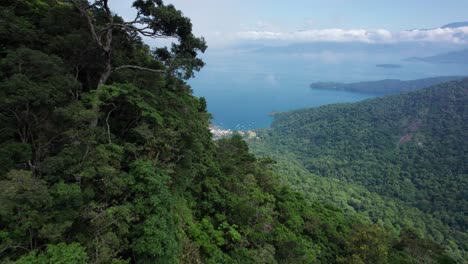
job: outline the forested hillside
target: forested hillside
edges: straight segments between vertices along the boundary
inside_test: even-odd
[[[409,229],[396,234],[355,214],[346,216],[335,207],[308,200],[282,183],[271,171],[271,160],[259,159],[248,152],[248,147],[240,136],[214,141],[208,129],[210,116],[204,98],[195,98],[185,81],[204,65],[197,55],[207,49],[204,40],[193,35],[191,21],[174,7],[159,1],[136,0],[132,6],[138,11],[135,20],[127,22],[112,12],[107,0],[91,2],[76,0],[9,0],[0,2],[0,186],[0,263],[384,263],[455,263],[442,247]],[[141,36],[160,38],[173,38],[177,42],[169,48],[151,49],[142,42]]]
[[[457,250],[466,257],[466,214],[468,207],[466,192],[468,185],[468,155],[468,80],[456,81],[402,95],[384,97],[351,104],[340,104],[283,113],[276,115],[271,129],[258,133],[260,139],[250,143],[258,154],[271,156],[284,160],[277,170],[306,194],[310,188],[317,190],[309,181],[329,183],[331,189],[343,194],[346,201],[344,207],[335,201],[341,208],[349,206],[374,220],[381,219],[398,228],[416,223],[423,219],[421,232],[430,235],[434,239]],[[363,196],[383,206],[366,205]],[[316,177],[335,179],[339,182],[321,180]],[[377,199],[371,198],[373,193],[383,196]],[[400,214],[400,219],[387,214]],[[362,187],[372,192],[359,191]],[[296,167],[292,172],[283,171]],[[301,174],[291,178],[294,172]],[[287,164],[297,162],[295,167]]]

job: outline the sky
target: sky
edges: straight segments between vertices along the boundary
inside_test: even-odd
[[[313,105],[323,99],[323,95],[311,95],[309,87],[310,82],[354,82],[384,79],[400,79],[405,80],[445,75],[466,75],[466,66],[452,65],[440,65],[406,62],[405,58],[429,56],[468,48],[468,27],[441,29],[443,25],[455,22],[468,21],[468,0],[270,0],[162,0],[167,4],[172,4],[192,20],[194,35],[205,37],[209,49],[200,56],[207,65],[189,81],[196,95],[206,97],[210,112],[214,114],[216,124],[233,128],[237,125],[264,124],[269,117],[265,114],[273,110],[285,110]],[[128,21],[132,21],[136,12],[131,7],[133,0],[109,0],[111,9]],[[170,40],[142,39],[151,47],[168,45]],[[402,64],[400,68],[391,69],[376,67],[377,64]],[[331,95],[329,103],[338,101],[336,95]]]
[[[462,31],[454,32],[433,31],[429,32],[411,32],[406,30],[419,29],[433,29],[452,22],[468,21],[468,0],[462,0],[325,0],[296,0],[292,1],[264,0],[168,0],[164,2],[173,4],[192,20],[195,34],[206,38],[210,47],[221,47],[238,42],[247,41],[277,40],[294,42],[315,41],[349,41],[374,42],[419,40],[428,41],[460,41],[452,36],[468,35],[468,28]],[[130,7],[132,0],[111,0],[111,6],[114,11],[125,18],[131,19],[134,12]]]

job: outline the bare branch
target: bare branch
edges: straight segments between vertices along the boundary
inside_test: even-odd
[[[166,35],[162,33],[159,33],[154,30],[150,30],[151,28],[150,26],[142,27],[144,28],[139,28],[133,25],[135,23],[130,23],[126,22],[122,24],[118,23],[112,24],[102,29],[99,33],[101,35],[108,31],[109,29],[116,28],[120,28],[128,31],[132,31],[141,34],[141,35],[155,39],[160,38],[165,38],[176,37],[178,36],[172,35]]]
[[[33,171],[37,168],[36,167],[32,162],[31,160],[28,160],[27,164],[28,166],[31,170],[32,171]]]
[[[113,31],[113,27],[111,27],[107,30],[106,35],[106,43],[104,47],[103,48],[105,52],[110,53],[110,52],[112,48]],[[107,15],[106,18],[109,24],[112,25],[114,24],[113,17],[109,7],[108,6],[108,0],[103,0],[105,10]]]
[[[86,10],[90,9],[96,6],[97,5],[96,1],[95,3],[91,4],[84,8]]]
[[[157,73],[163,73],[167,71],[165,70],[158,70],[144,67],[133,65],[124,65],[117,67],[113,70],[116,71],[124,69],[132,69],[146,71]]]
[[[138,21],[142,13],[141,11],[138,11],[136,16],[134,20],[130,22],[124,22],[124,24],[131,24],[140,23],[142,22]]]
[[[86,18],[88,26],[89,26],[93,39],[96,41],[97,45],[101,48],[103,48],[102,42],[100,37],[96,32],[96,30],[91,17],[87,12],[87,10],[89,7],[84,8],[76,1],[78,0],[72,0],[72,2],[76,8],[80,11],[80,14]]]
[[[117,107],[113,102],[112,104],[113,108],[109,111],[106,118],[107,132],[108,136],[108,140],[109,144],[112,144],[111,137],[110,129],[109,120],[111,114]]]

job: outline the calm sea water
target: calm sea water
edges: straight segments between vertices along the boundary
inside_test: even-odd
[[[276,111],[285,111],[328,104],[346,102],[354,102],[373,97],[376,95],[336,91],[313,90],[309,87],[309,83],[322,81],[351,82],[377,80],[391,78],[407,80],[412,79],[446,75],[468,75],[468,66],[454,65],[440,65],[421,63],[409,63],[390,58],[369,58],[340,61],[324,61],[298,56],[281,56],[271,57],[260,55],[219,54],[205,59],[207,66],[189,82],[193,89],[196,96],[202,96],[207,99],[208,109],[212,114],[214,124],[226,129],[249,129],[269,127],[273,118],[267,114]],[[380,63],[395,63],[403,66],[400,68],[381,68],[374,66]]]

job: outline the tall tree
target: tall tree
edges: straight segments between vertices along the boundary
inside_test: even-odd
[[[199,71],[204,64],[202,60],[197,57],[198,52],[204,52],[207,47],[203,38],[197,38],[192,33],[192,25],[190,19],[186,17],[172,5],[166,5],[160,0],[138,0],[133,3],[133,7],[138,11],[135,17],[132,21],[123,21],[119,17],[115,17],[108,4],[108,0],[96,0],[91,5],[88,1],[82,0],[71,0],[80,13],[86,20],[92,37],[102,54],[102,58],[104,66],[96,86],[96,90],[100,90],[106,83],[112,72],[124,69],[131,69],[162,73],[174,74],[185,79],[192,77],[195,71]],[[173,38],[177,42],[172,44],[171,51],[166,47],[156,49],[154,55],[159,59],[166,64],[166,69],[156,69],[144,67],[137,65],[113,65],[112,57],[113,47],[113,38],[117,30],[122,31],[131,36],[142,36],[155,39],[160,38]],[[98,112],[99,106],[95,102],[92,107],[94,111]],[[96,127],[99,119],[94,119],[91,124],[92,127]]]

